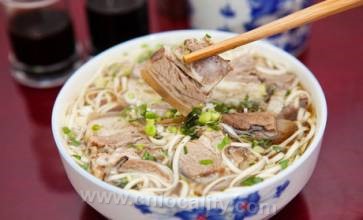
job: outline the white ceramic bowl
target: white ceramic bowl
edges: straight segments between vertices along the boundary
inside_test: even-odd
[[[60,92],[55,103],[52,116],[52,129],[55,141],[68,177],[74,188],[87,203],[105,216],[111,219],[159,219],[163,218],[202,219],[204,215],[208,219],[242,219],[246,217],[253,219],[259,219],[271,216],[281,209],[300,192],[309,179],[315,167],[320,149],[327,118],[327,112],[326,101],[322,89],[314,76],[304,65],[291,55],[265,42],[257,42],[247,45],[260,51],[271,59],[284,62],[290,69],[296,73],[306,89],[310,92],[317,116],[317,122],[316,133],[310,145],[300,159],[281,172],[277,175],[258,184],[244,189],[237,193],[223,193],[212,196],[197,198],[178,198],[144,195],[138,192],[125,191],[98,179],[78,166],[67,151],[61,134],[66,108],[77,96],[85,85],[97,71],[101,64],[109,62],[125,52],[137,51],[141,44],[151,44],[166,43],[171,44],[180,43],[184,39],[192,37],[201,38],[207,33],[218,40],[233,36],[234,34],[230,33],[206,30],[185,30],[160,33],[134,39],[116,46],[100,54],[83,65],[66,83]]]

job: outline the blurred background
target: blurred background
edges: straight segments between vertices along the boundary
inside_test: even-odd
[[[0,115],[1,122],[0,129],[1,144],[0,169],[2,174],[0,182],[0,191],[2,206],[0,206],[0,219],[102,219],[102,217],[80,199],[66,178],[55,147],[50,129],[51,110],[56,96],[62,84],[81,64],[109,47],[135,37],[151,33],[170,30],[196,28],[238,32],[244,32],[308,6],[314,2],[310,0],[1,0],[0,19]],[[361,115],[363,107],[363,98],[361,88],[363,81],[362,63],[363,59],[363,9],[359,8],[330,18],[274,36],[267,40],[296,56],[309,67],[319,80],[327,96],[329,113],[328,126],[320,159],[315,173],[306,188],[274,219],[363,219],[363,190],[363,179],[360,168],[363,164],[363,150],[358,132],[363,129],[363,119]]]

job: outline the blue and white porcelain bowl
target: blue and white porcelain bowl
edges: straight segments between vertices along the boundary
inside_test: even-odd
[[[269,58],[283,63],[290,69],[296,73],[306,89],[310,92],[317,116],[316,134],[306,152],[295,162],[277,175],[258,184],[244,189],[237,193],[222,193],[207,197],[193,198],[177,198],[146,195],[133,191],[127,191],[104,182],[82,169],[67,152],[62,140],[61,129],[67,107],[80,93],[82,89],[97,71],[96,71],[103,63],[107,63],[124,53],[138,50],[143,43],[151,45],[163,43],[172,44],[177,44],[190,37],[201,38],[207,33],[216,40],[220,40],[236,35],[231,33],[207,30],[188,30],[184,31],[176,31],[154,34],[134,39],[116,46],[96,56],[85,64],[69,79],[60,92],[55,103],[52,116],[52,127],[54,138],[66,172],[71,183],[82,199],[109,219],[196,219],[200,220],[207,219],[260,219],[272,216],[280,210],[300,192],[309,179],[316,165],[327,118],[327,109],[324,94],[318,82],[314,76],[304,65],[291,55],[276,47],[266,42],[260,41],[245,46],[259,51]]]
[[[312,3],[312,0],[218,0],[214,1],[206,0],[189,0],[191,11],[190,15],[191,27],[198,29],[212,29],[240,33],[248,31],[267,23],[297,11],[306,7]],[[268,38],[269,41],[275,45],[294,55],[298,55],[302,52],[306,45],[309,32],[309,26],[303,26]]]

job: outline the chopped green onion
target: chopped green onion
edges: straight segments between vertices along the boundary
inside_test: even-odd
[[[167,129],[168,132],[173,133],[177,133],[178,130],[177,127],[173,126],[169,126]]]
[[[71,156],[78,160],[81,160],[81,156],[79,155],[73,155]]]
[[[271,140],[267,139],[261,139],[259,140],[255,139],[251,141],[251,145],[252,143],[251,147],[253,148],[257,146],[259,146],[265,149],[269,147],[270,145],[271,147]]]
[[[287,159],[279,161],[279,163],[282,169],[286,169],[288,166],[289,161],[290,160]]]
[[[136,107],[136,111],[140,116],[145,117],[145,115],[147,111],[147,106],[146,104],[142,104]]]
[[[72,133],[72,131],[67,127],[63,127],[62,130],[64,134],[68,135]]]
[[[100,130],[101,129],[101,125],[95,124],[91,127],[92,131],[96,132]]]
[[[205,37],[210,38],[212,37],[207,33],[206,32]]]
[[[166,111],[164,117],[167,118],[174,118],[176,116],[177,110],[175,109],[170,109]]]
[[[147,135],[153,137],[157,134],[157,130],[155,124],[155,120],[153,119],[148,119],[147,118],[146,123],[144,130]]]
[[[198,122],[202,124],[208,124],[206,123],[210,122],[212,117],[210,112],[202,112],[200,116],[199,117]]]
[[[145,145],[146,144],[139,143],[133,144],[133,146],[138,150],[142,151],[144,149]]]
[[[219,150],[223,150],[226,146],[230,144],[231,142],[230,138],[228,136],[224,136],[224,137],[221,141],[217,146]]]
[[[161,153],[166,157],[168,157],[168,151],[163,149],[161,149]]]
[[[71,139],[70,137],[71,144],[74,146],[79,146],[81,144],[80,141],[79,141],[72,137]]]
[[[254,147],[253,150],[258,153],[261,154],[263,154],[265,152],[264,148],[261,147],[257,145],[257,146]]]
[[[124,178],[121,178],[119,183],[117,185],[118,187],[123,188],[129,183],[128,178],[126,177],[122,177]]]
[[[203,160],[201,160],[198,162],[202,165],[209,165],[213,164],[213,160],[207,159]]]
[[[88,171],[89,169],[89,165],[87,164],[79,164],[84,170]]]
[[[220,113],[219,112],[211,111],[205,111],[207,112],[202,112],[199,117],[198,122],[202,125],[211,124],[218,121],[220,117]]]
[[[282,147],[278,145],[272,145],[272,149],[276,152],[278,153],[282,151]]]
[[[231,107],[228,106],[224,103],[214,103],[215,107],[214,106],[215,111],[219,112],[220,113],[228,113],[230,111]]]
[[[188,135],[194,139],[198,137],[196,127],[198,125],[197,121],[198,122],[199,115],[200,115],[202,111],[201,108],[194,107],[190,113],[189,113],[184,122],[181,128],[181,132],[185,135]]]
[[[254,185],[263,181],[264,179],[259,177],[253,176],[251,177],[250,177],[241,182],[241,186],[250,186]]]
[[[285,97],[287,97],[291,94],[291,90],[289,89],[288,89],[285,94]]]
[[[246,109],[250,112],[255,112],[259,110],[259,104],[256,102],[252,100],[250,100],[248,95],[246,95],[244,99],[240,104],[240,106],[242,109]]]
[[[188,151],[187,146],[184,146],[183,151],[184,149],[184,154],[188,154]]]
[[[81,144],[80,141],[79,142],[76,138],[76,136],[71,129],[67,127],[63,127],[62,129],[63,133],[67,136],[71,144],[71,145],[75,146],[79,146]]]
[[[156,158],[147,151],[145,151],[142,157],[143,160],[147,160],[156,161]]]
[[[211,112],[211,119],[212,121],[216,121],[219,120],[220,116],[221,116],[220,113],[216,112]]]
[[[157,118],[157,114],[153,112],[149,111],[146,111],[145,116],[146,119],[156,119]]]

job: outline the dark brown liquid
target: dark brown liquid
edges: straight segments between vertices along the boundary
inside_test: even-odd
[[[126,4],[131,1],[117,0],[87,0],[87,5],[86,7],[90,32],[94,51],[96,53],[100,52],[114,45],[126,40],[139,36],[147,34],[148,32],[147,6],[146,1],[134,7]]]
[[[11,18],[9,25],[9,32],[11,44],[16,58],[22,63],[29,65],[52,65],[63,61],[75,54],[75,42],[71,22],[69,17],[65,12],[54,10],[47,10],[39,10],[21,13]]]

